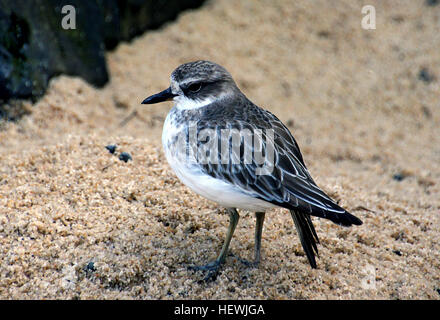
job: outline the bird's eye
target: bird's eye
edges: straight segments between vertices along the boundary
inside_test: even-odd
[[[202,83],[200,82],[195,82],[197,83],[192,83],[192,84],[188,86],[188,90],[193,93],[197,92],[201,89],[202,85]]]

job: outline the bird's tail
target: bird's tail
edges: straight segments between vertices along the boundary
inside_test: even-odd
[[[315,253],[319,256],[317,247],[316,243],[319,243],[319,240],[312,222],[310,215],[294,210],[290,210],[290,212],[299,235],[302,246],[307,256],[309,262],[312,268],[316,268]]]

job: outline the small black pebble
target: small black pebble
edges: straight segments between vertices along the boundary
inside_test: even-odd
[[[437,292],[440,296],[440,288],[439,288],[435,290],[437,291]]]
[[[439,0],[426,0],[426,2],[425,2],[427,6],[435,6],[439,4],[440,2]]]
[[[115,145],[107,145],[105,148],[112,154],[114,154],[116,150],[117,146]]]
[[[94,262],[90,262],[86,265],[85,270],[86,271],[96,271],[96,269],[94,265]]]
[[[400,250],[393,250],[393,254],[394,253],[399,256],[402,256],[402,254]]]
[[[322,38],[329,38],[330,36],[330,32],[326,30],[323,30],[318,32],[318,36]]]
[[[132,160],[132,158],[130,154],[126,152],[122,152],[119,156],[119,160],[126,162],[128,162],[128,160]]]
[[[433,81],[434,79],[433,75],[429,73],[428,69],[426,68],[422,68],[419,73],[418,78],[426,83],[429,83]]]
[[[422,111],[425,117],[428,118],[432,118],[432,114],[430,110],[427,106],[423,105],[422,107]]]
[[[401,173],[398,173],[393,175],[393,179],[400,182],[401,181],[406,177]]]

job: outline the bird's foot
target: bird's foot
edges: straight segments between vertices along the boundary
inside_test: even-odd
[[[218,274],[220,267],[222,263],[219,260],[215,260],[205,265],[197,266],[189,266],[188,268],[189,270],[198,271],[203,271],[207,272],[205,278],[204,276],[204,281],[206,281],[206,282],[215,280]]]
[[[259,266],[259,262],[258,260],[252,261],[247,260],[240,257],[232,253],[229,254],[233,256],[243,264],[248,267],[253,268],[258,268]]]

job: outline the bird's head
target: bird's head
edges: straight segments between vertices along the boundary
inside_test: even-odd
[[[231,76],[227,70],[218,64],[208,61],[199,60],[199,61],[186,63],[181,65],[172,72],[170,79],[170,87],[163,91],[145,99],[141,104],[152,104],[172,100],[176,102],[177,108],[184,109],[194,109],[211,103],[217,100],[240,92]]]

